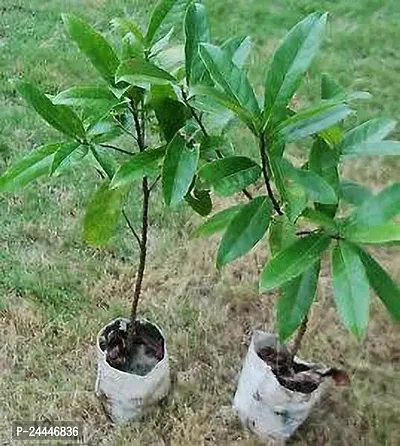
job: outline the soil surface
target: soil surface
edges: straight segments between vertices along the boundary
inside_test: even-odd
[[[161,334],[152,324],[136,321],[136,335],[131,352],[127,348],[127,339],[130,323],[123,321],[117,321],[106,328],[101,335],[100,344],[100,348],[106,352],[106,361],[113,367],[122,371],[142,376],[147,375],[155,366],[160,361],[164,358],[164,340]]]
[[[307,394],[314,392],[326,377],[332,377],[337,384],[347,384],[350,380],[346,372],[335,368],[326,368],[316,365],[309,366],[292,359],[290,352],[284,348],[277,350],[272,347],[264,347],[258,351],[258,356],[269,366],[281,385],[290,390]]]

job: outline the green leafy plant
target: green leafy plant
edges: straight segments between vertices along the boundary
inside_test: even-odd
[[[395,319],[400,320],[400,289],[363,245],[392,242],[400,240],[400,229],[395,219],[400,211],[400,184],[395,184],[375,195],[366,188],[341,178],[340,164],[355,157],[400,155],[400,142],[386,140],[396,124],[389,119],[374,119],[349,130],[344,119],[354,114],[353,101],[368,99],[367,92],[348,93],[327,74],[321,77],[321,100],[310,108],[298,109],[292,101],[323,40],[327,19],[327,14],[314,13],[304,19],[289,32],[273,56],[266,80],[264,97],[258,97],[247,76],[246,63],[251,47],[250,37],[231,38],[219,46],[213,45],[205,8],[201,3],[179,0],[161,0],[153,10],[146,30],[132,17],[112,20],[115,48],[98,32],[78,17],[69,15],[63,17],[67,32],[102,77],[102,82],[89,86],[73,87],[54,96],[45,95],[27,82],[17,81],[17,90],[47,123],[64,135],[65,140],[36,149],[0,176],[0,191],[13,191],[44,175],[52,175],[85,160],[99,174],[100,182],[88,205],[84,219],[84,238],[96,246],[105,246],[114,234],[119,218],[124,218],[138,244],[140,254],[130,320],[136,321],[147,255],[150,200],[160,185],[166,206],[174,206],[184,202],[204,218],[212,213],[214,197],[242,196],[247,200],[211,216],[193,235],[201,237],[223,232],[217,255],[217,266],[222,267],[246,254],[267,236],[271,255],[260,277],[260,291],[280,290],[276,307],[279,336],[283,342],[299,330],[291,354],[296,355],[305,331],[309,311],[314,301],[322,263],[330,250],[335,302],[344,324],[360,339],[365,335],[369,316],[370,288],[375,291]],[[229,130],[235,122],[244,125],[255,140],[252,156],[236,153],[229,139]],[[141,182],[142,200],[141,228],[138,232],[125,211],[127,196],[137,182]],[[311,146],[299,157],[293,156],[289,145],[303,140]],[[249,188],[261,182],[266,191],[256,196]],[[176,31],[184,28],[184,47],[177,42]],[[133,323],[128,337],[131,344],[135,333]]]

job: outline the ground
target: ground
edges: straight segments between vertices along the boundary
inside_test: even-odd
[[[137,251],[128,231],[122,229],[109,248],[100,251],[87,247],[81,239],[81,214],[96,177],[76,171],[69,176],[44,181],[15,194],[0,197],[0,443],[9,445],[11,420],[58,419],[83,421],[89,445],[258,445],[258,441],[241,427],[229,408],[252,328],[274,329],[274,294],[258,295],[256,278],[268,255],[263,248],[217,273],[215,266],[216,238],[212,243],[190,239],[190,233],[201,220],[184,209],[166,212],[157,201],[152,209],[151,248],[141,311],[165,329],[174,380],[173,390],[164,405],[153,410],[143,422],[114,427],[107,419],[93,393],[95,377],[94,341],[100,327],[116,316],[125,315],[129,310]],[[349,90],[366,89],[373,94],[373,100],[359,109],[359,120],[378,114],[400,119],[400,84],[399,77],[400,5],[397,0],[313,1],[208,0],[215,41],[234,35],[250,34],[255,45],[249,70],[253,81],[261,87],[271,53],[287,29],[308,12],[325,9],[331,13],[328,39],[301,90],[300,100],[306,103],[318,95],[318,73],[323,70],[333,75]],[[400,385],[400,330],[392,322],[380,303],[374,298],[368,336],[361,345],[349,336],[339,322],[332,301],[332,287],[324,274],[301,356],[345,367],[351,375],[351,386],[331,388],[289,445],[400,445]],[[56,136],[17,96],[11,80],[22,76],[52,93],[80,81],[93,82],[96,76],[64,34],[59,13],[74,10],[104,30],[112,17],[128,12],[144,13],[141,1],[69,0],[2,0],[0,7],[0,172],[22,154]],[[372,162],[357,162],[345,167],[347,176],[359,179],[377,190],[399,177],[400,165],[391,158]],[[397,248],[376,251],[383,264],[400,279],[400,256]],[[238,131],[236,144],[247,140]],[[134,200],[129,213],[138,213]]]

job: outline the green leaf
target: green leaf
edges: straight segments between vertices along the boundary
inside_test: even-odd
[[[125,36],[130,33],[143,45],[145,44],[145,39],[140,25],[131,17],[126,17],[124,18],[116,18],[111,21],[113,28],[119,29],[122,36]]]
[[[368,280],[364,266],[356,250],[349,244],[345,242],[340,242],[333,248],[332,261],[332,267],[334,298],[340,317],[347,328],[359,339],[363,338],[367,330],[369,315],[369,285]]]
[[[68,143],[62,144],[55,154],[53,160],[50,173],[51,175],[54,174],[57,169],[72,155],[79,146],[81,144],[73,142],[72,143]]]
[[[160,53],[168,48],[169,44],[174,32],[174,28],[172,27],[166,35],[161,38],[152,46],[151,51],[151,56],[149,57],[154,57],[158,55]]]
[[[0,177],[0,192],[7,191],[11,192],[21,188],[43,175],[50,174],[50,170],[53,160],[53,156],[65,143],[57,143],[44,146],[34,150],[13,165],[4,173]]]
[[[259,165],[249,158],[240,156],[231,156],[207,164],[200,169],[199,176],[209,185],[214,189],[216,193],[222,196],[229,196],[240,191],[258,180],[261,174],[261,168]]]
[[[376,226],[384,223],[396,217],[400,212],[400,183],[397,183],[385,189],[380,193],[364,201],[352,214],[349,219],[349,226]]]
[[[209,44],[200,44],[200,55],[208,70],[213,80],[218,86],[222,88],[227,96],[243,108],[256,116],[260,114],[259,106],[253,90],[244,72],[238,68],[224,51],[217,47]]]
[[[358,247],[358,253],[363,263],[370,285],[384,304],[391,315],[396,321],[400,321],[400,287],[393,280],[390,276],[379,264],[376,260],[365,251]]]
[[[368,188],[364,186],[347,180],[343,180],[340,184],[342,199],[348,203],[355,206],[359,206],[366,200],[372,198],[372,193]]]
[[[150,62],[139,59],[130,59],[121,63],[116,73],[117,82],[124,81],[132,85],[152,84],[159,85],[165,85],[176,82],[175,78],[169,74],[169,73]]]
[[[97,165],[103,170],[107,177],[111,180],[115,174],[116,168],[116,161],[114,156],[110,152],[110,151],[100,146],[90,146],[90,150],[95,160]]]
[[[282,287],[282,291],[277,303],[277,317],[280,341],[283,342],[289,338],[299,327],[309,312],[315,297],[318,283],[318,279],[320,271],[320,261],[313,265],[301,275],[293,279]]]
[[[302,213],[301,216],[319,226],[321,226],[329,230],[333,230],[336,231],[337,229],[337,225],[335,221],[330,217],[324,213],[318,211],[310,208],[306,208]]]
[[[252,46],[251,40],[248,36],[246,37],[234,37],[227,40],[221,47],[224,52],[228,55],[232,61],[237,67],[241,69],[245,64],[249,56]]]
[[[283,42],[274,55],[266,80],[265,95],[265,122],[271,121],[270,126],[282,120],[286,115],[286,107],[299,86],[303,77],[317,53],[324,36],[327,18],[327,14],[322,15],[315,13],[310,15],[298,24],[288,33]]]
[[[272,256],[274,256],[283,249],[295,242],[296,238],[296,232],[294,224],[290,221],[286,215],[279,215],[272,218],[269,234],[269,243],[270,249]]]
[[[193,232],[192,236],[193,238],[200,237],[207,237],[216,233],[223,231],[229,224],[232,220],[243,207],[244,206],[240,204],[226,209],[216,214],[211,217],[202,225]]]
[[[99,247],[105,246],[114,234],[119,219],[121,214],[122,204],[125,192],[121,189],[108,189],[108,181],[100,186],[92,198],[88,205],[84,219],[84,238],[87,243]]]
[[[173,140],[168,145],[162,171],[162,181],[164,200],[168,206],[173,206],[180,202],[185,196],[189,190],[196,172],[199,156],[199,144],[189,143],[178,133]]]
[[[254,119],[250,112],[245,109],[238,104],[235,100],[231,99],[227,94],[212,87],[198,85],[192,89],[194,94],[197,96],[201,96],[205,99],[207,106],[205,111],[210,112],[210,108],[215,108],[219,105],[226,109],[231,111],[236,114],[238,118],[242,120],[254,133],[255,131]],[[231,117],[229,114],[228,117],[227,122],[231,121]],[[196,96],[196,102],[198,105],[198,99]],[[213,101],[216,105],[212,104]],[[224,122],[223,127],[226,123]]]
[[[314,142],[309,155],[309,169],[317,174],[331,186],[336,195],[339,195],[340,190],[339,185],[338,163],[339,159],[335,152],[331,150],[328,144],[320,138],[317,138]],[[316,209],[321,212],[332,218],[335,216],[338,208],[338,204],[330,205],[317,204]]]
[[[186,73],[186,79],[188,85],[199,83],[206,72],[206,68],[199,54],[199,44],[209,42],[211,41],[209,25],[204,5],[197,3],[192,3],[187,10],[185,18],[185,34],[186,38],[185,43]]]
[[[94,123],[98,122],[116,106],[121,102],[112,94],[112,93],[108,88],[100,87],[74,87],[62,92],[52,99],[53,104],[67,105],[82,110],[84,117],[88,119],[89,122]]]
[[[259,241],[263,237],[269,226],[272,211],[272,207],[268,198],[260,196],[254,199],[242,207],[233,218],[229,224],[223,237],[217,255],[217,267],[221,267],[244,255],[252,249]]]
[[[196,190],[196,189],[192,192],[186,194],[185,199],[188,204],[195,212],[204,217],[210,214],[212,210],[212,202],[209,191],[203,190]]]
[[[72,39],[76,42],[80,50],[91,62],[96,69],[109,84],[115,85],[115,74],[120,62],[114,51],[105,38],[88,24],[74,15],[70,14],[64,14],[62,17],[67,31]]]
[[[314,172],[293,167],[287,160],[283,159],[282,161],[285,174],[289,176],[295,182],[300,185],[305,189],[309,199],[315,202],[327,204],[333,204],[337,203],[338,199],[334,190],[325,180]]]
[[[345,153],[341,155],[346,158],[364,156],[396,156],[400,155],[400,142],[396,141],[381,141],[383,142],[361,143],[354,146],[347,148]]]
[[[276,129],[274,135],[275,139],[278,136],[284,139],[287,143],[297,141],[311,135],[313,135],[328,129],[351,114],[352,110],[345,104],[333,104],[329,103],[318,107],[298,112],[297,114],[281,123]]]
[[[323,252],[328,248],[331,240],[329,236],[322,234],[313,234],[298,240],[287,248],[277,254],[266,266],[261,276],[260,285],[261,291],[268,291],[280,286],[303,273],[311,266],[319,260]]]
[[[157,32],[168,14],[172,9],[177,1],[178,0],[160,0],[155,7],[152,13],[150,20],[145,38],[146,41],[149,47],[152,44],[156,36]]]
[[[345,92],[344,88],[337,83],[329,74],[325,73],[323,73],[321,79],[321,97],[323,100],[327,100],[332,99],[341,95],[345,94]]]
[[[379,243],[383,243],[395,241],[400,241],[400,224],[395,222],[389,222],[371,227],[349,227],[344,230],[343,236],[347,239],[354,242],[359,243],[374,244]]]
[[[151,106],[155,112],[156,117],[161,131],[167,143],[171,141],[177,132],[179,130],[184,126],[187,118],[187,110],[184,104],[178,101],[173,89],[170,85],[153,85],[151,89],[152,98],[151,101]]]
[[[85,132],[82,123],[78,117],[68,106],[62,105],[54,105],[48,98],[32,85],[21,81],[17,83],[17,90],[24,98],[36,111],[40,116],[56,129],[68,136],[75,138],[85,138]]]
[[[139,153],[133,155],[130,160],[122,165],[115,174],[110,184],[110,188],[118,188],[125,185],[128,185],[135,181],[153,173],[157,169],[160,159],[165,155],[166,147],[163,146],[156,149],[152,149]]]
[[[87,133],[88,139],[94,143],[98,144],[111,141],[122,135],[122,131],[121,127],[117,124],[115,120],[109,118],[100,121],[94,124],[88,129]]]
[[[381,141],[393,131],[396,125],[396,121],[381,118],[377,118],[366,122],[345,134],[340,150],[343,156],[353,156],[365,154],[367,155],[372,151],[374,147],[373,143],[377,143]],[[397,143],[397,147],[393,149],[399,153],[399,143]],[[376,149],[376,153],[374,152],[370,153],[371,155],[379,154],[379,149]]]

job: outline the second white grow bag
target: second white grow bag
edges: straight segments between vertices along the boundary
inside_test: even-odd
[[[151,324],[160,332],[164,340],[164,356],[147,375],[143,376],[133,374],[118,370],[110,366],[106,360],[106,354],[100,347],[100,339],[103,332],[108,326],[113,324],[117,321],[122,321],[129,324],[129,319],[121,318],[114,320],[101,329],[97,337],[96,349],[97,351],[97,368],[96,395],[103,401],[105,408],[111,419],[115,422],[121,422],[139,418],[143,413],[146,408],[157,402],[166,396],[170,388],[170,375],[168,354],[164,336],[161,330],[155,324]],[[140,322],[150,322],[146,320],[140,320]]]
[[[276,347],[278,340],[276,335],[259,331],[254,331],[251,342],[239,380],[238,387],[234,398],[233,407],[243,423],[254,433],[263,439],[273,438],[289,438],[294,432],[307,418],[312,408],[319,399],[326,388],[327,383],[323,382],[315,391],[309,394],[292,391],[282,386],[277,379],[271,369],[256,353],[264,347]],[[296,358],[297,362],[307,365],[311,364]]]

